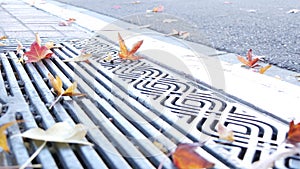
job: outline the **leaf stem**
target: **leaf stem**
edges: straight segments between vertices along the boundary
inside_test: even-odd
[[[48,109],[51,110],[54,105],[59,101],[63,94],[62,94],[60,95],[56,98],[56,99],[50,106]]]
[[[47,142],[46,140],[44,143],[43,141],[43,143],[30,157],[19,169],[25,169],[31,162],[41,151],[45,146]]]

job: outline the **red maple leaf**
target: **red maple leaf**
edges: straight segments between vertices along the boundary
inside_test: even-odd
[[[252,49],[249,49],[247,53],[247,60],[245,59],[241,56],[237,56],[238,60],[242,63],[252,68],[258,65],[256,64],[259,60],[259,58],[255,58],[253,59],[252,53]]]
[[[54,53],[45,46],[43,46],[39,45],[36,41],[31,44],[30,51],[24,53],[25,57],[26,55],[27,57],[26,63],[31,62],[37,62],[41,60],[46,58],[50,58],[52,55]]]

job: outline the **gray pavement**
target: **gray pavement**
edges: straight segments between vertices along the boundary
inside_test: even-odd
[[[90,35],[88,31],[82,28],[75,24],[71,26],[59,26],[59,22],[63,20],[62,19],[41,10],[35,8],[22,1],[14,0],[2,0],[0,3],[0,36],[8,36],[8,39],[0,41],[9,46],[15,45],[15,39],[19,40],[25,44],[31,44],[35,37],[35,33],[38,32],[41,38],[44,39],[54,40],[56,41],[60,39],[63,40],[75,38],[85,38]]]
[[[151,24],[152,29],[165,33],[169,33],[173,29],[183,30],[191,32],[191,36],[187,39],[199,43],[204,44],[223,51],[244,55],[250,47],[253,49],[254,54],[266,56],[266,61],[273,64],[286,69],[300,72],[300,43],[299,39],[300,35],[300,12],[296,13],[287,13],[292,9],[300,9],[300,2],[297,0],[281,1],[277,0],[267,0],[263,1],[259,0],[246,1],[232,0],[224,1],[226,0],[201,0],[203,1],[195,0],[186,1],[178,0],[158,0],[150,1],[140,0],[140,4],[133,4],[134,0],[118,0],[110,1],[100,0],[96,1],[88,0],[56,0],[78,6],[103,14],[119,18],[141,25]],[[164,5],[165,9],[163,13],[153,14],[146,14],[146,9],[151,9],[159,4]],[[171,18],[171,17],[179,19],[179,21],[167,24],[162,22],[163,19]]]

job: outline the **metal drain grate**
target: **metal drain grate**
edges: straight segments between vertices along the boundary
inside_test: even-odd
[[[53,50],[55,54],[55,58],[36,63],[23,65],[15,61],[17,57],[14,52],[1,53],[0,99],[2,107],[0,124],[22,118],[25,122],[8,129],[8,136],[12,154],[4,154],[8,160],[1,163],[16,164],[23,164],[41,143],[21,138],[14,135],[32,127],[50,128],[55,122],[66,121],[71,124],[84,123],[89,129],[86,139],[93,143],[95,147],[66,144],[48,144],[33,163],[40,163],[46,168],[156,168],[164,160],[164,168],[174,168],[171,159],[166,156],[164,152],[154,145],[155,141],[160,143],[169,151],[174,149],[177,143],[198,141],[200,138],[209,140],[206,145],[199,149],[200,153],[217,162],[215,168],[241,168],[261,158],[265,158],[284,140],[288,125],[254,110],[205,88],[199,84],[183,78],[166,69],[146,60],[131,62],[122,62],[117,59],[117,50],[113,45],[99,38],[87,40],[99,51],[92,51],[99,56],[93,58],[89,64],[84,62],[76,63],[72,62],[66,63],[61,59],[77,56],[81,45],[87,46],[85,40],[74,44],[63,43],[63,48]],[[54,99],[47,76],[49,72],[60,76],[65,86],[69,86],[75,79],[78,83],[79,92],[89,94],[84,98],[72,98],[66,97],[49,111],[47,107]],[[217,138],[215,127],[220,118],[228,125],[235,129],[236,139],[232,144],[220,142]],[[298,168],[300,161],[299,156],[293,156],[276,162],[276,168]],[[98,58],[108,52],[114,56],[113,63],[108,63]]]

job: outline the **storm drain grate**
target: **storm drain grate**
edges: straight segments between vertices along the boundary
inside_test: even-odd
[[[91,63],[79,62],[62,62],[63,59],[77,56],[82,44],[86,46],[84,40],[74,44],[62,43],[63,48],[53,49],[54,58],[33,64],[29,63],[24,65],[16,62],[18,56],[13,52],[1,53],[0,61],[1,74],[0,79],[1,123],[21,119],[25,121],[8,129],[8,135],[11,154],[1,153],[9,160],[1,160],[0,164],[23,164],[41,143],[37,141],[23,139],[14,135],[36,126],[47,129],[56,122],[65,121],[71,124],[83,123],[90,129],[86,138],[95,146],[81,146],[70,144],[58,144],[48,143],[46,148],[40,153],[33,163],[42,164],[44,168],[156,168],[163,161],[164,168],[174,168],[171,159],[166,156],[163,149],[156,147],[154,142],[160,143],[168,151],[173,150],[179,142],[194,142],[200,139],[209,141],[198,151],[203,155],[216,162],[215,168],[242,168],[260,159],[267,158],[270,152],[274,151],[285,138],[288,125],[220,95],[195,82],[183,78],[145,59],[132,62],[123,62],[117,59],[117,48],[104,40],[98,38],[88,40],[99,51],[93,51],[96,55],[91,59]],[[49,111],[47,107],[55,98],[51,91],[51,87],[47,78],[48,73],[60,76],[66,88],[74,81],[78,81],[78,90],[88,95],[83,98],[73,98],[65,97]],[[227,126],[234,128],[236,140],[232,143],[219,142],[215,128],[220,119]],[[276,162],[276,168],[298,168],[300,161],[299,156],[293,156]],[[113,57],[113,62],[105,62],[102,58],[108,51]]]

